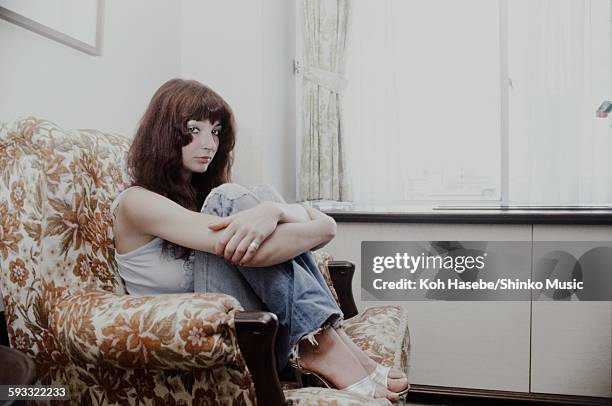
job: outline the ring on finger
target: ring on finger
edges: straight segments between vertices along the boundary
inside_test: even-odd
[[[258,242],[254,241],[252,241],[249,246],[250,249],[257,250],[259,248],[260,244]]]

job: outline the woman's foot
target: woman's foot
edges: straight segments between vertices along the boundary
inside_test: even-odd
[[[342,328],[336,330],[338,335],[359,361],[368,374],[370,374],[374,372],[378,364],[374,361],[354,343]],[[391,368],[388,373],[387,378],[387,386],[388,390],[397,393],[404,391],[410,387],[407,377],[403,372],[395,368]]]
[[[343,340],[333,328],[327,328],[315,336],[319,345],[314,345],[306,340],[300,341],[299,354],[299,365],[305,369],[316,373],[322,376],[334,386],[339,389],[344,389],[368,377],[369,373],[365,370],[360,362],[350,349],[345,345]],[[381,385],[375,384],[373,398],[386,398],[391,401],[398,401],[399,397],[393,392],[388,390]]]

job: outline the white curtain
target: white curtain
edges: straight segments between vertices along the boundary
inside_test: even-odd
[[[346,83],[344,76],[346,43],[350,8],[348,0],[303,0],[303,31],[304,55],[302,121],[303,125],[300,179],[300,200],[310,200],[325,199],[343,201],[349,199],[349,188],[347,180],[345,141],[342,102],[342,96]]]
[[[509,73],[513,85],[510,91],[510,200],[518,203],[543,204],[599,204],[612,202],[612,146],[609,122],[595,117],[595,111],[601,102],[610,97],[610,61],[609,0],[510,0],[508,4]]]

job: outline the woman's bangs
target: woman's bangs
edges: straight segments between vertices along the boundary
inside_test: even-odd
[[[196,107],[196,109],[193,113],[190,118],[199,121],[208,121],[212,124],[218,122],[224,125],[229,121],[230,113],[225,102],[217,96],[208,94],[207,97],[203,97],[200,103]]]

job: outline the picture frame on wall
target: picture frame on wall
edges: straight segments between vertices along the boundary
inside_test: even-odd
[[[0,0],[0,18],[53,40],[93,56],[101,55],[103,29],[104,5],[104,0],[55,0],[51,2],[47,0]]]

